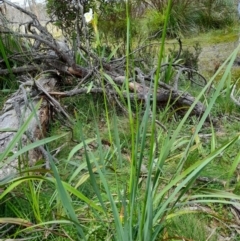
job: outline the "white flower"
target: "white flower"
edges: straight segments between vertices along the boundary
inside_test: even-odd
[[[91,8],[88,10],[90,11],[84,14],[85,21],[87,24],[91,22],[93,19],[93,12]]]

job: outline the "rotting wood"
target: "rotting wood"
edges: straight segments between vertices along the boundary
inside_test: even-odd
[[[14,131],[0,131],[0,153],[4,151],[9,144],[13,139],[16,133],[21,125],[29,116],[33,112],[32,108],[42,99],[41,105],[32,119],[25,134],[22,136],[21,141],[22,147],[30,143],[41,139],[46,136],[46,134],[49,123],[50,114],[49,103],[46,99],[39,95],[39,92],[28,92],[28,93],[21,88],[11,96],[9,98],[6,102],[2,111],[0,115],[0,130],[10,129]],[[0,179],[1,180],[12,174],[18,173],[19,168],[24,166],[16,159],[7,164],[7,160],[1,160]],[[25,156],[29,166],[33,165],[38,160],[42,157],[43,151],[41,147],[29,151],[28,156]],[[58,83],[52,78],[40,78],[38,81],[39,84],[49,91],[53,91],[56,83]],[[14,153],[18,151],[19,146],[16,144],[12,151]]]

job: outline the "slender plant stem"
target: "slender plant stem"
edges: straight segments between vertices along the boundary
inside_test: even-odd
[[[127,33],[126,40],[127,38],[126,49],[126,74],[125,72],[126,78],[126,88],[128,95],[127,101],[130,126],[131,136],[131,169],[130,173],[129,190],[129,203],[128,207],[129,221],[129,240],[132,240],[133,235],[132,231],[133,221],[133,213],[135,202],[135,195],[136,175],[136,170],[135,149],[135,138],[134,123],[132,111],[131,102],[129,92],[130,94],[129,85],[129,79],[131,63],[130,61],[131,37],[131,29],[130,8],[130,1],[126,1],[126,11],[127,29]]]
[[[169,0],[168,3],[166,15],[166,19],[164,23],[164,28],[162,34],[162,38],[159,52],[158,65],[156,73],[154,80],[154,84],[153,101],[152,116],[151,135],[151,140],[150,157],[149,168],[152,164],[154,150],[155,136],[155,127],[156,111],[157,103],[156,99],[158,86],[158,82],[160,75],[161,64],[162,62],[164,50],[165,42],[167,31],[168,20],[169,20],[172,3],[172,0]]]
[[[158,85],[158,81],[160,76],[160,72],[161,66],[164,50],[168,22],[170,14],[172,2],[172,0],[169,0],[168,2],[166,16],[166,20],[165,18],[163,33],[160,47],[158,63],[158,66],[154,80],[154,86],[152,115],[151,134],[151,144],[149,156],[148,176],[146,185],[147,187],[151,187],[151,173],[154,156],[154,154],[155,132],[156,108],[157,101],[156,100]],[[147,208],[149,209],[153,208],[148,205],[152,205],[152,203],[149,203],[149,193],[151,190],[151,188],[148,188],[146,191],[143,207],[139,234],[140,235],[139,240],[144,240],[144,235],[143,231],[144,229],[145,221],[147,218],[147,211],[146,213]]]

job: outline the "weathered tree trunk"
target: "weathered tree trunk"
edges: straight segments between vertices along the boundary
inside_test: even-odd
[[[0,116],[0,130],[9,129],[14,130],[12,131],[0,132],[0,152],[4,152],[9,144],[13,139],[16,133],[21,126],[21,125],[29,116],[33,110],[32,109],[42,98],[41,106],[36,112],[36,116],[34,116],[30,123],[26,132],[22,137],[20,142],[16,144],[12,151],[13,153],[17,152],[20,147],[18,144],[21,143],[22,147],[33,141],[39,140],[45,136],[48,127],[50,115],[49,102],[43,96],[39,95],[40,93],[36,88],[33,82],[29,83],[26,83],[20,86],[19,90],[12,95],[6,102]],[[11,174],[17,173],[20,167],[23,167],[23,164],[17,159],[9,163],[7,161],[9,160],[1,160],[0,165],[1,166],[0,173],[0,180],[7,177]],[[38,81],[38,85],[42,86],[45,90],[50,91],[54,91],[55,89],[56,80],[52,78],[40,78]],[[29,167],[32,165],[43,156],[39,149],[34,149],[29,152],[24,163],[28,163]],[[28,135],[32,136],[30,141]]]

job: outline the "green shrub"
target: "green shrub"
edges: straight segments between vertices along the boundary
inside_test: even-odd
[[[234,14],[235,8],[234,1],[232,0],[224,0],[220,1],[218,0],[205,0],[199,2],[199,9],[197,12],[198,16],[196,20],[196,24],[200,27],[201,30],[212,29],[220,29],[230,25],[234,22]]]
[[[203,31],[207,29],[220,29],[233,24],[235,17],[234,13],[235,9],[234,1],[232,0],[229,1],[225,0],[220,1],[218,0],[207,0],[197,1],[181,0],[173,1],[169,22],[168,29],[168,35],[173,36],[180,33],[182,34]],[[153,0],[149,1],[149,7],[145,10],[141,23],[143,31],[146,31],[150,34],[157,32],[163,28],[163,24],[165,17],[165,12],[167,1],[158,1]]]

